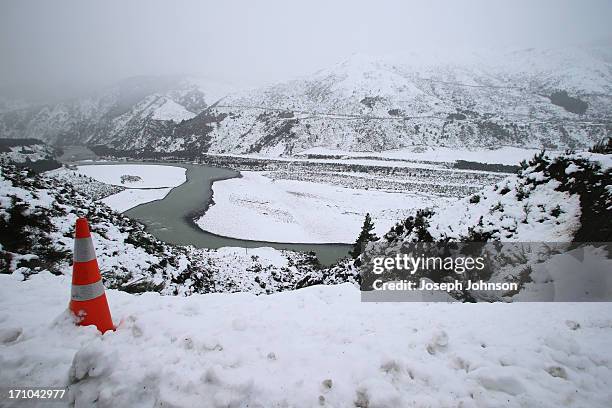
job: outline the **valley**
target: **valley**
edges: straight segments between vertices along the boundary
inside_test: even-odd
[[[100,200],[106,204],[145,224],[153,235],[169,243],[209,248],[227,246],[250,247],[265,246],[302,251],[313,251],[323,264],[331,264],[347,254],[349,245],[355,240],[365,214],[371,212],[378,234],[383,234],[399,219],[404,218],[417,208],[426,206],[434,208],[446,202],[457,200],[505,177],[507,173],[452,168],[454,163],[443,162],[349,158],[335,159],[275,159],[240,156],[208,155],[198,160],[198,164],[182,161],[127,161],[110,163],[106,161],[77,163],[77,173],[128,189]],[[119,182],[119,175],[147,174],[145,179],[128,185]],[[187,182],[172,181],[174,171],[183,167],[187,172]],[[155,187],[144,190],[136,186]],[[319,214],[314,220],[311,214]]]

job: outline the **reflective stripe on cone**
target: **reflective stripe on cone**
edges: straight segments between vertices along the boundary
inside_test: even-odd
[[[90,261],[96,259],[95,251],[91,237],[85,238],[75,238],[73,262],[85,262]]]
[[[94,299],[105,294],[103,284],[101,280],[92,284],[78,285],[72,285],[71,300],[80,301],[85,301]]]

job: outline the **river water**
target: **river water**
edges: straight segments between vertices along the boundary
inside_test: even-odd
[[[270,247],[304,252],[313,251],[322,265],[329,265],[342,258],[347,256],[350,246],[346,244],[320,244],[276,243],[229,238],[210,233],[202,230],[192,220],[203,214],[211,200],[213,181],[231,178],[239,176],[238,172],[228,169],[199,165],[181,163],[153,162],[140,163],[134,162],[123,162],[120,164],[154,164],[178,166],[186,169],[187,181],[181,185],[173,189],[164,199],[140,205],[125,212],[128,217],[140,221],[146,226],[148,231],[162,241],[178,245],[191,245],[201,248],[218,248],[226,246],[249,248],[262,247]]]

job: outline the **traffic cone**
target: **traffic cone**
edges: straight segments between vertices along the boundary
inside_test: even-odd
[[[83,326],[94,325],[103,333],[114,328],[99,269],[91,236],[87,218],[78,218],[76,224],[76,230],[74,247],[72,285],[70,309],[78,319],[78,324]]]

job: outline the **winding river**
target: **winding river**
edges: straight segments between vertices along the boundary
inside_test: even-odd
[[[191,245],[201,248],[218,248],[227,246],[248,248],[263,247],[270,247],[304,252],[311,251],[315,253],[322,265],[329,265],[348,254],[351,245],[343,244],[321,244],[277,243],[237,239],[221,236],[207,232],[199,228],[192,220],[205,212],[212,200],[212,182],[240,176],[238,172],[227,169],[194,164],[161,162],[122,162],[116,164],[155,164],[182,167],[186,169],[187,182],[173,189],[164,199],[140,205],[125,212],[128,217],[140,221],[146,226],[148,231],[161,240],[170,243],[180,245]],[[107,162],[103,164],[113,164]]]

